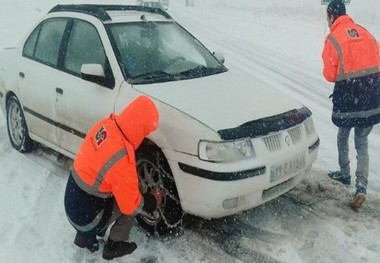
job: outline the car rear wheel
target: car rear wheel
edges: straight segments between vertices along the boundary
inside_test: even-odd
[[[13,148],[20,152],[29,152],[35,149],[36,143],[29,137],[28,130],[23,112],[19,101],[16,96],[11,96],[7,101],[7,112],[6,110],[7,118],[7,128],[10,141]]]
[[[182,224],[183,212],[180,203],[177,190],[172,173],[166,159],[158,149],[151,147],[140,149],[136,152],[137,168],[142,193],[150,192],[152,189],[161,190],[164,194],[162,206],[157,208],[152,214],[145,213],[137,215],[136,218],[141,227],[148,231],[151,234],[166,235],[175,234]]]

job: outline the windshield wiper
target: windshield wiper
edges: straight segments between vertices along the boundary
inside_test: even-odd
[[[196,67],[182,72],[178,73],[178,75],[183,76],[204,76],[222,72],[223,70],[223,68],[218,68],[220,67],[215,68],[203,66],[204,65],[200,65]]]
[[[158,71],[149,72],[132,77],[134,81],[135,82],[144,81],[153,81],[168,80],[172,80],[174,79],[174,75],[163,71],[162,70],[158,70]]]

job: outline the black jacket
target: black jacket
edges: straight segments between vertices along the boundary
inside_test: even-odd
[[[371,75],[339,81],[335,83],[333,94],[333,105],[332,120],[335,125],[339,127],[368,127],[380,122],[380,73],[376,73]]]

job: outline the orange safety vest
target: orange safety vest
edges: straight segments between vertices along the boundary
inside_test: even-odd
[[[112,114],[107,118],[102,120],[97,123],[90,129],[81,145],[74,162],[72,174],[76,183],[81,189],[90,194],[99,197],[106,198],[114,196],[121,212],[128,215],[136,214],[138,208],[143,205],[143,200],[139,188],[139,182],[136,168],[135,151],[145,137],[157,128],[159,116],[156,108],[151,100],[145,96],[140,96],[123,110],[120,115]]]
[[[375,73],[380,72],[380,61],[379,48],[375,38],[365,29],[359,25],[355,24],[351,17],[344,15],[337,18],[334,22],[330,30],[330,34],[326,38],[322,56],[324,65],[323,74],[327,81],[334,82],[369,75]]]

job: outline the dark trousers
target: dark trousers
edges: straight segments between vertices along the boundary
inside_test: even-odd
[[[67,183],[64,200],[66,215],[71,225],[78,231],[90,238],[94,238],[98,234],[106,231],[109,226],[113,224],[109,234],[109,238],[114,241],[123,241],[128,240],[130,231],[133,225],[134,220],[134,216],[129,216],[122,214],[116,202],[114,197],[104,199],[102,198],[91,195],[81,189],[76,183],[70,173]]]

